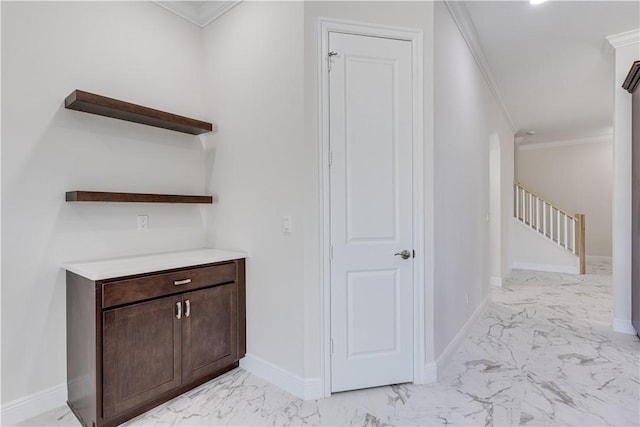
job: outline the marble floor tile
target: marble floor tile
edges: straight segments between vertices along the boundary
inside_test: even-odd
[[[588,265],[588,275],[575,275],[513,270],[501,288],[492,289],[492,300],[471,328],[467,336],[445,366],[440,367],[438,383],[429,385],[404,384],[335,394],[323,400],[304,401],[241,369],[234,370],[128,422],[125,426],[287,426],[291,425],[354,426],[411,426],[415,425],[504,426],[514,425],[533,426],[561,425],[580,426],[640,426],[640,340],[636,337],[612,332],[613,304],[610,263],[600,262]],[[65,406],[21,423],[22,426],[79,426],[78,422]]]

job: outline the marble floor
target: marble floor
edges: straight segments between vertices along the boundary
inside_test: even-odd
[[[241,369],[234,370],[129,422],[126,426],[205,425],[279,426],[284,425],[347,425],[370,426],[403,425],[446,425],[479,426],[503,425],[640,426],[640,340],[635,336],[614,333],[611,326],[613,301],[610,266],[605,264],[589,265],[589,274],[583,276],[515,270],[501,288],[492,289],[492,299],[444,370],[437,384],[422,386],[407,384],[334,394],[330,398],[314,401],[302,401]],[[24,422],[23,426],[75,426],[80,425],[67,408],[62,407]]]

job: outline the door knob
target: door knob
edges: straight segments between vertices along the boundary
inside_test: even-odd
[[[404,250],[400,252],[394,254],[394,256],[400,256],[405,260],[411,257],[411,252],[408,250]]]

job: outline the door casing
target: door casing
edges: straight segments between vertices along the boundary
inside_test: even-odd
[[[329,33],[336,32],[409,41],[412,45],[413,129],[413,203],[412,213],[414,249],[416,253],[413,266],[414,316],[414,354],[413,383],[431,382],[430,374],[425,372],[426,353],[425,300],[427,282],[425,272],[426,259],[428,255],[425,245],[424,131],[423,101],[424,81],[423,64],[424,60],[423,47],[423,32],[419,30],[324,18],[318,18],[319,86],[319,155],[320,237],[321,322],[322,386],[325,398],[331,395],[330,312],[330,210],[329,159],[329,88],[328,71]]]

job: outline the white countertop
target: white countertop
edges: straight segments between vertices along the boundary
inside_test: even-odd
[[[70,271],[93,281],[165,270],[213,263],[239,259],[247,257],[247,253],[207,248],[202,249],[145,255],[81,262],[68,263],[63,266],[66,270]]]

